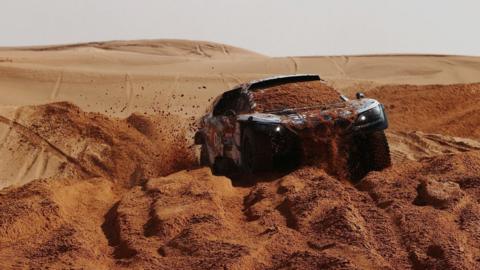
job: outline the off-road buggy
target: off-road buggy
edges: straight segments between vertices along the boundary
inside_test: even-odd
[[[280,168],[296,166],[303,161],[321,159],[334,168],[340,159],[344,162],[347,176],[352,179],[359,179],[371,170],[381,170],[391,165],[389,147],[384,131],[389,125],[383,105],[376,100],[364,97],[363,93],[357,93],[356,99],[350,100],[330,87],[317,75],[300,75],[278,76],[239,85],[217,97],[206,114],[199,121],[199,128],[195,135],[195,143],[201,146],[200,161],[201,165],[210,166],[215,174],[227,174],[233,170],[251,173],[270,170],[275,167]]]

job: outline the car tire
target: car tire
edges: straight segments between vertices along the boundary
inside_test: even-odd
[[[241,154],[243,170],[248,173],[254,173],[271,170],[273,166],[273,158],[271,138],[267,134],[259,132],[255,132],[251,127],[247,127],[243,130],[242,141],[242,150]]]
[[[385,131],[377,131],[368,135],[368,144],[369,148],[368,151],[369,155],[370,169],[375,171],[379,171],[391,166],[391,159],[389,146],[388,141],[384,132]]]
[[[349,146],[348,165],[348,170],[349,178],[353,181],[359,181],[367,174],[371,171],[380,171],[390,166],[391,166],[391,160],[388,142],[384,131],[377,131],[364,135],[360,135],[354,136]]]
[[[223,176],[227,175],[232,172],[232,162],[231,160],[227,158],[219,157],[215,158],[213,165],[210,161],[208,148],[204,143],[202,146],[201,144],[200,157],[200,166],[203,166],[210,167],[213,174],[216,175]]]

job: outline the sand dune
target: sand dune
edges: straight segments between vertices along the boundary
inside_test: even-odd
[[[163,40],[156,41],[125,41],[44,47],[6,48],[0,50],[0,105],[9,105],[13,106],[39,104],[55,101],[72,101],[84,110],[125,117],[136,111],[145,111],[150,113],[168,108],[173,113],[184,116],[194,116],[203,111],[209,99],[216,96],[221,92],[241,82],[276,74],[307,73],[319,74],[333,85],[351,95],[358,89],[369,90],[378,85],[393,84],[448,84],[477,82],[480,74],[480,57],[449,56],[403,55],[332,57],[268,57],[229,46],[206,42]]]
[[[480,269],[479,191],[480,155],[480,132],[477,114],[480,94],[480,58],[456,56],[395,55],[337,57],[296,57],[272,58],[230,46],[215,43],[173,40],[119,41],[56,46],[0,49],[0,251],[0,269],[66,268],[109,269],[462,269]],[[285,73],[318,73],[333,86],[351,96],[359,89],[384,103],[390,118],[389,139],[394,166],[381,172],[370,172],[359,185],[331,176],[318,166],[301,167],[292,172],[279,175],[259,175],[242,183],[212,175],[209,168],[198,168],[191,139],[192,124],[208,105],[210,100],[227,88],[250,79]]]

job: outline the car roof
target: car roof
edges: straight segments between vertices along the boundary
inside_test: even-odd
[[[258,80],[254,80],[234,87],[232,90],[245,89],[243,90],[254,91],[261,89],[271,87],[278,85],[289,83],[299,82],[316,81],[322,81],[319,75],[313,74],[295,74],[293,75],[283,75],[270,77]]]
[[[231,93],[238,91],[255,91],[261,89],[267,88],[288,83],[300,82],[315,81],[323,81],[318,74],[294,74],[292,75],[282,75],[269,77],[262,79],[258,80],[254,80],[249,82],[237,85],[231,89],[226,91],[220,95],[216,97],[209,107],[207,111],[213,111],[213,109],[222,98]]]

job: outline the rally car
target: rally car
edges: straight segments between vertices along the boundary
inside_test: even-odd
[[[388,125],[387,116],[383,105],[374,99],[367,98],[360,92],[356,94],[356,99],[351,100],[327,85],[318,75],[308,74],[277,76],[241,84],[225,92],[215,99],[205,115],[200,119],[195,137],[195,143],[201,145],[200,156],[200,165],[210,166],[215,174],[227,174],[233,170],[251,173],[261,172],[288,166],[296,166],[304,160],[318,157],[324,160],[340,158],[335,151],[344,151],[349,178],[358,179],[373,170],[381,170],[391,165],[388,142],[384,132]],[[333,142],[342,142],[341,146],[333,144]]]

